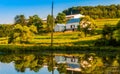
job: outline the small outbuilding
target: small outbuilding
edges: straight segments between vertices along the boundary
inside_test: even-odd
[[[65,30],[65,24],[56,24],[55,28],[54,26],[54,31],[57,32],[64,32]]]

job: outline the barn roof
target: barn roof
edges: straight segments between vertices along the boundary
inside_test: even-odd
[[[79,23],[80,22],[80,18],[72,18],[74,19],[70,19],[67,23]]]

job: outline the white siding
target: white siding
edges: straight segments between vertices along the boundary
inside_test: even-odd
[[[77,28],[79,24],[80,23],[69,23],[67,24],[66,25],[66,29],[68,30],[72,30],[73,28],[76,29],[77,29]],[[73,26],[75,27],[70,27]]]
[[[65,25],[63,24],[58,24],[54,27],[54,31],[57,32],[61,32],[65,30]]]

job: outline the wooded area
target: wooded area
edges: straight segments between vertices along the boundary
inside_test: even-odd
[[[98,19],[105,18],[120,18],[120,4],[118,5],[113,4],[113,5],[106,6],[102,5],[94,6],[82,6],[72,7],[65,10],[62,12],[66,14],[66,15],[75,14],[79,14],[79,13],[84,15],[88,15],[93,18],[95,19],[100,18]]]

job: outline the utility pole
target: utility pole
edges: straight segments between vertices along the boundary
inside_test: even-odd
[[[52,18],[51,31],[51,48],[53,45],[53,28],[54,22],[53,9],[54,8],[53,5],[54,4],[53,0],[52,1],[52,7],[51,14]]]
[[[53,7],[54,3],[53,0],[52,1],[52,7],[51,14],[52,18],[51,31],[51,47],[53,47],[53,31],[54,19],[53,13],[54,5]],[[54,70],[53,59],[53,51],[51,50],[52,51],[51,56],[52,60],[51,58],[52,62],[52,74],[54,74]]]

